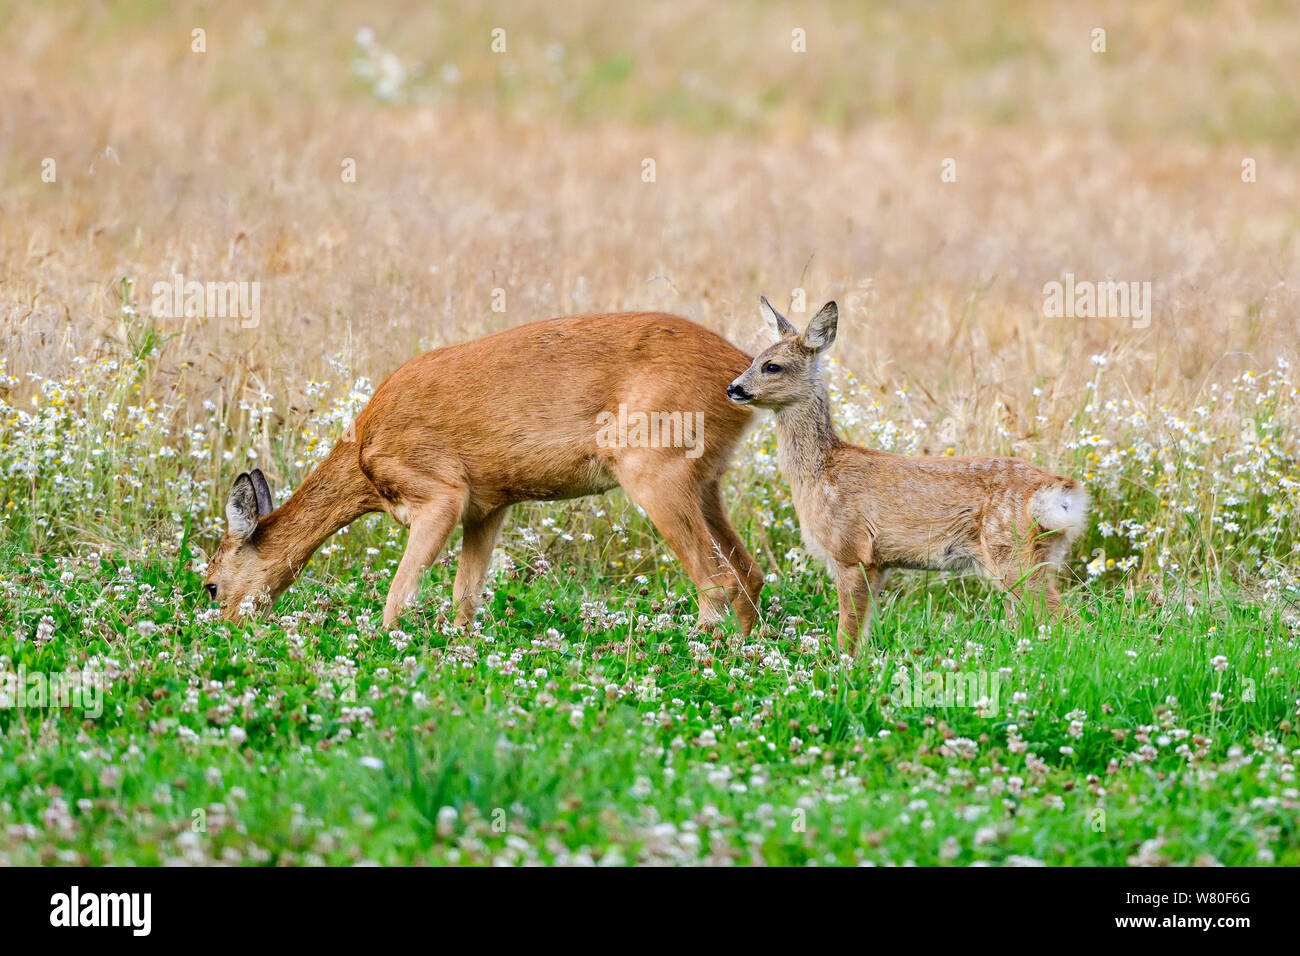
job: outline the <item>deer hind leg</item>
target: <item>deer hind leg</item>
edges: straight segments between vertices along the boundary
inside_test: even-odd
[[[1063,614],[1059,591],[1051,568],[1043,565],[1027,567],[1022,562],[1015,562],[1004,573],[1004,588],[1010,598],[1036,616],[1042,614],[1051,619]]]
[[[670,547],[682,562],[688,574],[697,587],[699,596],[698,626],[709,627],[725,617],[729,605],[737,596],[740,589],[737,577],[719,557],[721,546],[715,546],[692,473],[683,469],[673,472],[661,458],[640,461],[637,468],[625,464],[615,469],[621,484],[631,499],[643,508]]]
[[[409,507],[410,529],[407,545],[389,590],[384,613],[384,626],[390,626],[418,592],[420,575],[437,557],[460,518],[465,498],[463,491],[449,489],[448,493]]]
[[[715,480],[705,485],[702,491],[702,508],[712,539],[719,545],[721,559],[736,580],[735,593],[730,602],[743,633],[749,634],[757,620],[760,596],[764,575],[729,520],[722,501],[719,483]]]
[[[1001,548],[990,548],[986,542],[981,541],[981,561],[986,575],[1002,587],[1011,605],[1023,606],[1032,613],[1045,612],[1047,616],[1055,617],[1062,612],[1060,597],[1048,549],[1039,542],[1011,545]]]
[[[868,639],[873,606],[883,581],[883,573],[877,568],[859,564],[837,565],[835,574],[837,586],[839,610],[838,643],[842,642],[844,650],[852,656],[857,656],[860,637],[864,636]]]
[[[1001,589],[1004,595],[1004,609],[1009,618],[1013,614],[1015,604],[1013,588],[1016,577],[1008,574],[1008,566],[1009,554],[1000,549],[995,549],[984,535],[981,535],[978,542],[976,560],[980,577]]]
[[[487,570],[508,508],[502,506],[480,517],[464,519],[463,544],[453,587],[453,598],[457,606],[454,625],[464,628],[473,622],[479,603]]]
[[[1057,583],[1056,564],[1053,558],[1052,548],[1055,543],[1051,537],[1040,537],[1033,542],[1028,554],[1030,565],[1023,576],[1022,599],[1028,601],[1035,610],[1041,610],[1051,619],[1070,619],[1074,616],[1069,608],[1062,604],[1059,588]]]

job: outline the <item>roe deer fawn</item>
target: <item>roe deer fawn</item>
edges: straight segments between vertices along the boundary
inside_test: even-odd
[[[1081,483],[1011,457],[912,457],[863,448],[843,442],[833,431],[826,384],[819,358],[835,340],[838,312],[834,301],[822,307],[802,334],[761,297],[760,311],[778,341],[760,354],[726,390],[734,402],[775,411],[779,465],[790,486],[804,541],[810,552],[824,561],[837,583],[840,631],[852,654],[864,627],[869,631],[871,606],[890,568],[978,570],[1019,599],[1035,597],[1056,613],[1060,599],[1051,571],[1062,563],[1069,545],[1085,527],[1089,497]]]
[[[552,318],[426,353],[403,364],[380,385],[353,425],[354,440],[341,440],[287,501],[275,509],[261,471],[238,476],[226,502],[227,531],[209,564],[206,588],[228,619],[237,619],[247,598],[271,603],[292,583],[322,541],[363,514],[382,510],[410,529],[408,543],[388,592],[383,621],[389,626],[416,595],[421,572],[435,560],[458,523],[463,526],[463,544],[453,588],[458,627],[472,622],[494,545],[510,504],[530,500],[559,500],[602,492],[620,485],[647,514],[682,562],[699,592],[699,624],[706,627],[723,617],[729,604],[747,634],[755,621],[763,575],[726,517],[719,480],[752,413],[729,402],[724,388],[751,360],[721,337],[683,318],[655,312]],[[681,422],[693,413],[694,435],[682,435]],[[618,437],[607,424],[617,415],[625,424]],[[662,440],[653,441],[656,418]],[[639,425],[629,436],[628,420]]]

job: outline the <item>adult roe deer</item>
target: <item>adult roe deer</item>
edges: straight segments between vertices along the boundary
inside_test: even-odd
[[[452,591],[460,627],[473,620],[491,554],[510,504],[530,500],[559,500],[603,492],[619,485],[645,510],[699,589],[699,624],[710,625],[732,608],[747,634],[755,619],[763,575],[726,517],[718,482],[752,413],[727,400],[726,386],[751,360],[725,339],[683,318],[657,313],[625,313],[544,320],[429,352],[408,361],[383,381],[354,423],[352,440],[342,440],[278,509],[259,470],[238,477],[227,498],[227,531],[209,564],[205,586],[227,619],[237,619],[246,599],[275,599],[294,581],[318,546],[334,532],[366,513],[384,511],[410,529],[407,546],[389,589],[383,620],[389,626],[417,593],[420,574],[439,554],[457,524],[463,525],[463,545]],[[660,416],[661,426],[676,413],[696,415],[689,448],[647,442],[644,427],[621,439],[599,423],[640,414]]]
[[[780,469],[790,485],[805,546],[825,563],[838,585],[839,631],[853,654],[862,629],[869,627],[872,604],[888,569],[977,570],[1000,584],[1013,598],[1041,598],[1050,612],[1057,612],[1061,599],[1052,575],[1085,525],[1089,498],[1081,483],[1011,457],[918,457],[892,454],[847,444],[835,434],[830,417],[828,391],[819,358],[835,340],[838,317],[837,304],[829,302],[814,316],[803,334],[761,297],[760,313],[779,341],[760,353],[726,391],[734,402],[775,411]]]

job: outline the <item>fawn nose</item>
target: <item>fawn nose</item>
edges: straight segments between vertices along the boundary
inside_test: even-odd
[[[735,382],[728,386],[726,391],[728,396],[734,400],[745,400],[753,397],[742,387]]]

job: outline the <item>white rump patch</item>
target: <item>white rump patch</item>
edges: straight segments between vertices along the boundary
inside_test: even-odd
[[[1079,536],[1086,529],[1089,497],[1085,488],[1079,484],[1071,488],[1059,485],[1053,485],[1037,490],[1032,497],[1029,511],[1044,530],[1059,532],[1063,544],[1067,544]]]

